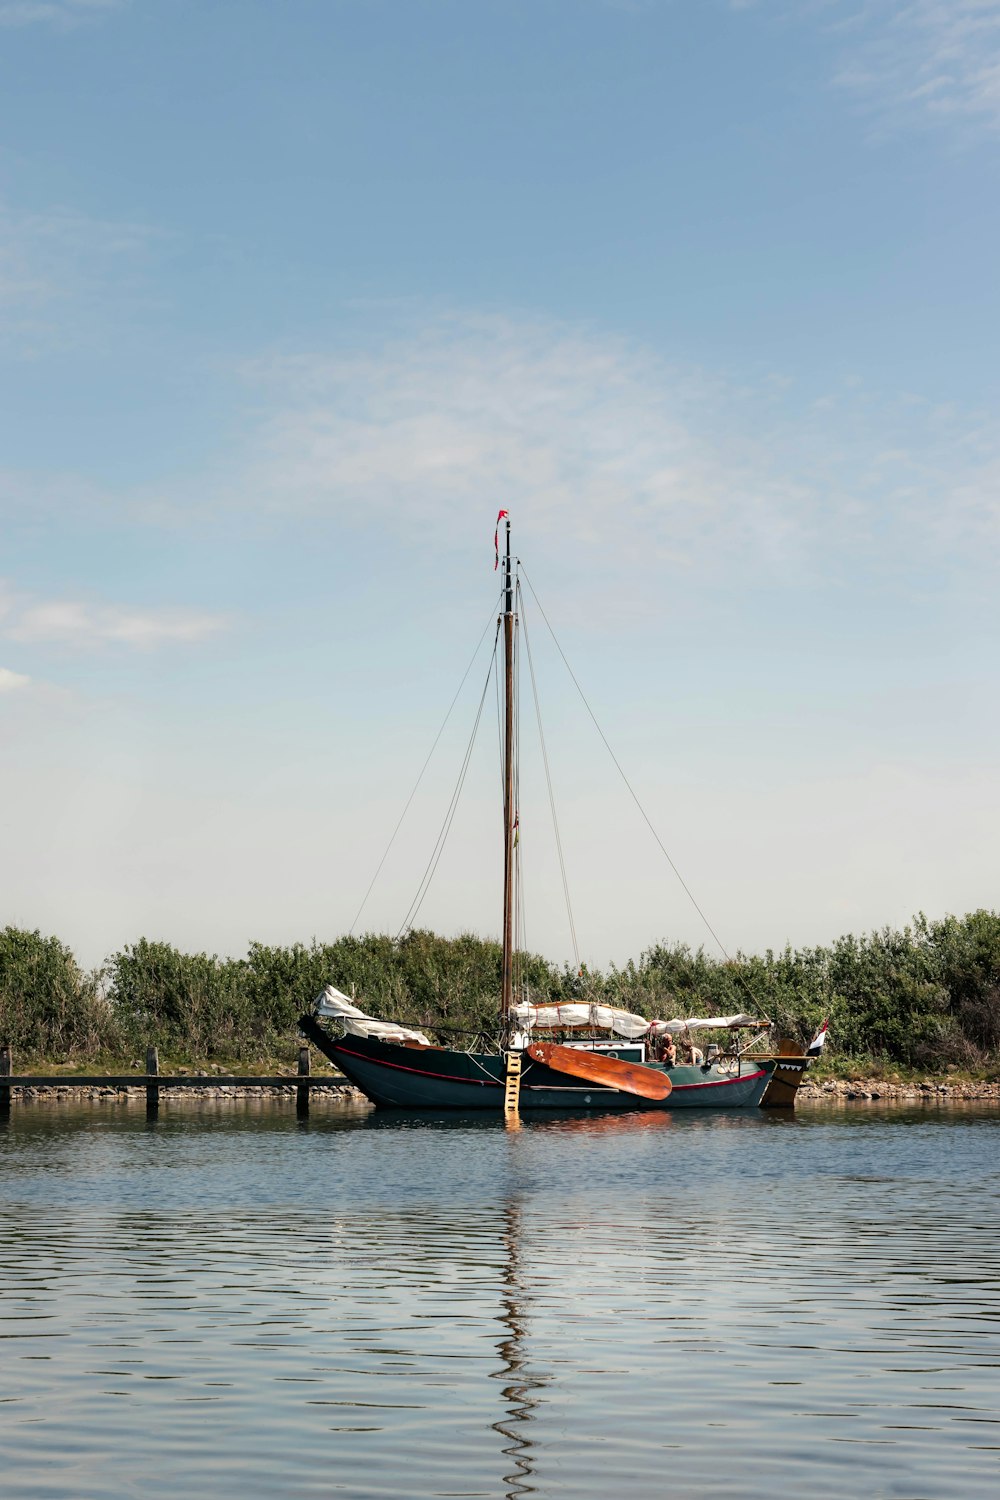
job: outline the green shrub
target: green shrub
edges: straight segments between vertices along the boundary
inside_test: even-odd
[[[136,1056],[151,1042],[177,1057],[262,1060],[284,1053],[294,1044],[297,1020],[325,984],[332,983],[372,1013],[447,1035],[495,1032],[501,971],[500,944],[468,934],[448,939],[417,929],[398,940],[376,934],[286,946],[251,945],[244,959],[192,954],[144,938],[111,956],[101,974],[105,993],[58,940],[8,927],[0,936],[0,1039],[21,1052],[63,1061],[124,1048]],[[769,1015],[782,1034],[805,1046],[825,1015],[832,1019],[828,1055],[832,1065],[937,1070],[950,1064],[980,1070],[996,1067],[1000,1040],[1000,915],[979,911],[933,922],[920,915],[909,928],[839,938],[830,946],[717,959],[681,943],[655,945],[620,969],[569,971],[532,954],[518,955],[518,990],[536,1002],[576,997],[621,1006],[650,1017],[745,1012]]]
[[[113,1016],[99,994],[94,976],[83,974],[70,950],[54,937],[43,937],[39,931],[27,931],[8,926],[0,932],[0,1042],[29,1057],[83,1058],[93,1056],[115,1042]]]

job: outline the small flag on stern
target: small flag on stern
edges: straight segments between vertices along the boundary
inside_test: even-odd
[[[508,511],[502,508],[498,513],[495,534],[495,566],[494,571],[496,571],[499,563],[499,525],[501,520],[508,517]]]
[[[806,1055],[810,1057],[817,1057],[822,1053],[827,1037],[829,1022],[826,1018],[811,1042],[807,1051]]]

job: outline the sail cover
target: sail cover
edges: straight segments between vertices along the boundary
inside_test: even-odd
[[[653,1021],[622,1009],[594,1003],[566,1002],[535,1006],[525,1003],[515,1005],[513,1014],[518,1024],[525,1029],[559,1030],[586,1027],[609,1031],[628,1039],[681,1033],[686,1030],[730,1030],[742,1027],[758,1027],[769,1024],[744,1014],[723,1017],[685,1018]],[[313,1010],[318,1017],[338,1019],[349,1034],[402,1042],[410,1040],[430,1045],[424,1034],[393,1022],[381,1021],[369,1016],[332,985],[326,985],[316,999]]]
[[[688,1030],[736,1029],[744,1027],[762,1027],[770,1025],[770,1022],[744,1014],[722,1017],[690,1018],[680,1018],[667,1021],[654,1020],[650,1025],[650,1034],[659,1035],[668,1032],[675,1034]]]
[[[633,1039],[649,1035],[677,1034],[687,1029],[729,1029],[766,1024],[751,1016],[743,1014],[723,1017],[689,1018],[650,1021],[639,1015],[608,1006],[578,1002],[568,1002],[537,1006],[522,1003],[514,1007],[514,1015],[518,1023],[526,1029],[568,1029],[584,1026],[611,1031],[620,1036]]]
[[[585,1026],[608,1030],[624,1037],[632,1038],[645,1035],[651,1025],[646,1018],[618,1009],[602,1005],[577,1002],[567,1002],[538,1006],[523,1003],[514,1006],[514,1015],[519,1024],[526,1028],[559,1029]]]
[[[353,1035],[397,1042],[415,1041],[425,1045],[431,1045],[423,1033],[392,1022],[380,1021],[367,1015],[346,996],[331,985],[327,985],[316,998],[313,1009],[317,1017],[338,1019],[342,1023],[346,1032]]]

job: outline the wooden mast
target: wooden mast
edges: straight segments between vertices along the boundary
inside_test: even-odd
[[[516,618],[514,614],[510,540],[510,521],[508,516],[505,520],[506,544],[504,564],[505,572],[503,621],[505,668],[504,783],[503,813],[504,819],[504,879],[501,1020],[501,1045],[505,1047],[509,1039],[513,999],[514,864],[515,819],[516,815],[514,796],[514,635]]]

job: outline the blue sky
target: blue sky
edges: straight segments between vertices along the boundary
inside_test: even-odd
[[[609,737],[668,847],[728,946],[758,949],[998,902],[997,645],[1000,0],[285,0],[0,0],[0,841],[0,917],[61,934],[88,964],[141,933],[220,952],[346,930],[493,604],[492,527],[498,505],[511,509],[518,549]],[[708,938],[632,809],[529,614],[583,956],[621,961],[657,940]],[[441,931],[498,930],[494,746],[485,732],[452,838],[420,917]],[[361,924],[395,931],[406,914],[454,778],[478,695],[477,666]],[[537,755],[526,747],[522,814],[530,943],[558,961],[571,955]]]

